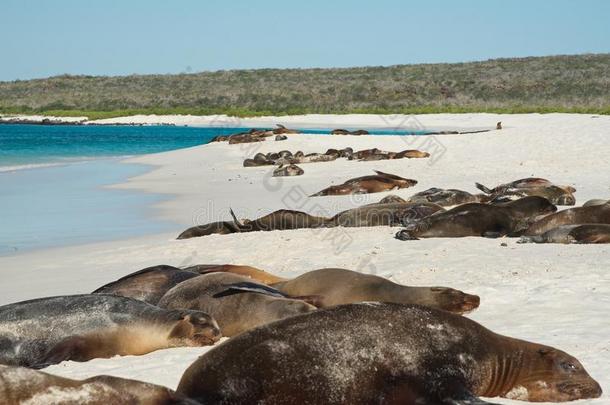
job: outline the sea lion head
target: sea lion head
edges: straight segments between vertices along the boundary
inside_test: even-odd
[[[168,338],[171,346],[201,346],[212,345],[221,338],[221,331],[216,321],[210,316],[204,312],[191,310],[179,310],[172,311],[177,320],[175,325],[171,330]]]
[[[559,205],[571,206],[575,205],[576,201],[575,197],[571,194],[566,194],[559,196],[556,200],[556,204]]]
[[[546,346],[539,346],[527,358],[526,363],[521,372],[514,388],[503,396],[516,399],[522,398],[532,402],[561,402],[600,397],[602,393],[601,387],[587,372],[577,359],[563,351]]]
[[[480,303],[480,296],[468,294],[456,289],[444,287],[430,287],[430,291],[433,297],[433,306],[454,313],[463,314],[471,311],[479,307]]]

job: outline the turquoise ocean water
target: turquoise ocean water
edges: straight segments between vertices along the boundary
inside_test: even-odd
[[[146,166],[119,163],[123,157],[178,149],[207,143],[216,135],[239,132],[248,128],[201,128],[166,126],[62,126],[0,125],[0,257],[42,248],[72,245],[146,235],[150,233],[174,230],[176,225],[156,220],[151,212],[151,206],[165,197],[133,191],[107,188],[103,186],[120,183],[131,177],[144,173],[150,169]],[[303,132],[323,134],[329,131],[317,129]],[[405,134],[405,132],[374,131],[381,134]]]

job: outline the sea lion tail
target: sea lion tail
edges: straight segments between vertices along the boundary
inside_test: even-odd
[[[493,192],[492,190],[483,185],[479,183],[475,182],[475,187],[487,194],[492,194]]]

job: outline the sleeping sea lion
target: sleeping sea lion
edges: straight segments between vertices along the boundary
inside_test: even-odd
[[[396,238],[402,240],[410,240],[419,238],[440,237],[459,237],[474,236],[497,237],[516,233],[526,229],[535,218],[541,215],[555,212],[557,208],[543,197],[526,197],[519,200],[497,205],[490,205],[478,203],[463,204],[448,211],[429,216],[417,222],[407,225],[407,229],[397,232]]]
[[[4,366],[0,365],[0,404],[13,405],[64,405],[68,404],[93,405],[130,404],[163,405],[195,405],[199,403],[189,399],[167,388],[148,383],[132,380],[109,376],[97,376],[82,380],[73,380],[26,368]]]
[[[556,402],[599,397],[602,392],[600,385],[592,378],[576,358],[555,348],[499,335],[465,317],[427,307],[389,303],[365,303],[336,306],[289,318],[245,332],[206,352],[184,372],[176,392],[203,402],[238,405],[259,403],[288,404],[430,404],[483,404],[477,396]]]
[[[92,294],[108,294],[134,298],[151,304],[156,305],[158,301],[169,289],[183,281],[197,276],[198,274],[194,272],[180,269],[172,266],[162,265],[158,265],[141,270],[127,275],[117,280],[107,284],[93,291]]]
[[[552,229],[540,235],[530,236],[522,236],[518,243],[558,243],[569,244],[573,243],[586,244],[593,244],[610,243],[610,224],[584,224],[582,225],[563,225]]]
[[[290,164],[285,166],[281,165],[273,171],[272,177],[298,176],[302,175],[304,174],[304,170],[296,165],[292,164]]]
[[[444,209],[436,204],[428,203],[415,204],[407,203],[374,203],[367,205],[347,210],[339,213],[331,218],[331,222],[334,226],[353,227],[384,226],[401,226],[424,218],[440,211],[444,211]]]
[[[220,221],[203,225],[199,225],[189,228],[181,233],[176,239],[187,239],[189,238],[205,236],[213,234],[227,234],[236,233],[241,231],[239,225],[233,222],[227,221]]]
[[[293,279],[273,284],[273,287],[290,296],[320,296],[317,307],[328,307],[338,305],[370,301],[391,302],[405,304],[418,304],[441,309],[460,314],[474,310],[479,306],[480,298],[451,288],[441,287],[414,287],[401,285],[381,277],[338,268],[328,268],[308,272]]]
[[[595,205],[584,207],[579,207],[563,210],[547,216],[532,224],[523,234],[526,236],[540,235],[557,227],[563,225],[592,224],[610,224],[610,203],[600,205]]]
[[[408,198],[407,201],[413,203],[423,203],[428,202],[437,204],[440,206],[449,206],[458,205],[475,202],[487,202],[489,198],[487,196],[480,194],[475,195],[465,191],[454,189],[449,189],[431,188],[415,194]]]
[[[210,273],[193,278],[182,283],[169,290],[161,299],[158,304],[161,308],[174,309],[189,309],[203,311],[213,316],[217,321],[223,336],[233,336],[249,329],[287,317],[314,310],[317,308],[302,300],[286,298],[284,294],[265,285],[253,282],[248,277],[227,273]]]
[[[348,180],[341,185],[331,186],[310,196],[346,195],[349,194],[363,194],[380,192],[411,187],[417,184],[416,180],[409,179],[375,170],[376,175],[364,176]]]
[[[527,178],[518,180],[513,182],[500,185],[492,189],[486,187],[479,183],[475,183],[476,187],[485,193],[490,195],[489,200],[493,202],[501,202],[510,200],[513,197],[519,198],[527,196],[538,196],[546,198],[552,203],[556,205],[575,205],[575,198],[573,193],[577,190],[570,186],[557,186],[546,179],[538,178]]]
[[[220,338],[219,326],[209,315],[200,311],[182,310],[165,310],[141,301],[121,296],[91,294],[51,297],[20,302],[0,307],[0,364],[24,366],[32,368],[39,368],[66,360],[81,361],[118,355],[142,355],[156,350],[170,347],[211,345]]]

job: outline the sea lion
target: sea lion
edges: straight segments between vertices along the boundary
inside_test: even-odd
[[[302,300],[286,298],[284,294],[265,285],[253,282],[248,277],[227,273],[211,273],[196,277],[179,284],[167,292],[161,299],[158,304],[161,308],[174,309],[187,309],[203,311],[213,316],[217,321],[223,336],[233,336],[249,329],[287,317],[315,310],[316,307]]]
[[[496,126],[496,130],[501,130],[502,128],[502,122],[497,122]]]
[[[292,164],[284,166],[282,165],[277,168],[273,171],[272,177],[297,176],[299,176],[304,174],[304,170],[296,165]]]
[[[198,274],[194,272],[166,265],[156,265],[158,266],[149,267],[127,275],[117,280],[107,284],[93,291],[92,294],[108,294],[134,298],[151,304],[156,305],[158,301],[169,289],[183,281],[197,276]]]
[[[408,198],[406,202],[417,203],[421,203],[428,202],[437,204],[443,207],[475,202],[487,202],[489,198],[485,195],[481,194],[472,194],[465,191],[454,189],[449,189],[431,188],[415,194]]]
[[[176,239],[187,239],[189,238],[205,236],[213,234],[221,234],[221,235],[234,233],[241,232],[239,225],[233,222],[227,221],[219,221],[203,225],[199,225],[189,228],[181,233]]]
[[[61,405],[69,404],[92,405],[127,404],[168,405],[196,405],[199,403],[189,399],[167,388],[144,382],[108,376],[97,376],[82,380],[73,380],[26,368],[5,366],[0,365],[0,403],[8,405],[24,405],[28,404]]]
[[[275,140],[276,141],[283,141],[288,139],[286,135],[276,135]]]
[[[474,310],[479,306],[480,298],[451,288],[441,287],[414,287],[401,285],[381,277],[338,268],[327,268],[308,272],[293,279],[273,284],[273,287],[290,296],[317,296],[321,297],[316,305],[323,308],[338,305],[369,301],[391,302],[405,304],[418,304],[441,309],[460,314]]]
[[[409,203],[374,203],[367,205],[347,210],[339,213],[331,218],[331,222],[334,226],[353,227],[382,226],[399,226],[419,220],[440,211],[444,211],[444,209],[438,205],[430,203],[413,204]]]
[[[379,202],[380,204],[391,203],[406,203],[407,201],[401,197],[396,195],[388,195],[380,200]]]
[[[333,155],[329,155],[317,153],[311,153],[300,157],[294,157],[289,160],[293,163],[306,163],[327,162],[337,160],[337,156]]]
[[[587,201],[581,206],[586,207],[593,206],[602,205],[606,204],[610,202],[610,200],[600,199],[592,199]]]
[[[216,272],[224,272],[236,274],[247,277],[257,282],[269,285],[278,282],[284,281],[287,279],[279,277],[260,269],[250,266],[226,264],[198,264],[200,265],[195,265],[184,268],[183,270],[197,273],[201,275]]]
[[[213,234],[226,234],[244,232],[283,230],[326,227],[331,225],[328,218],[313,216],[303,212],[292,210],[278,210],[254,220],[245,219],[240,221],[234,216],[234,222],[216,222],[204,225],[200,225],[189,228],[181,233],[177,239],[185,239],[210,235]]]
[[[276,128],[272,130],[272,133],[275,134],[296,134],[300,133],[300,131],[293,129],[289,129],[284,126],[285,125],[280,124],[276,124]]]
[[[522,236],[518,243],[558,243],[569,244],[573,243],[586,244],[591,244],[610,243],[610,225],[606,224],[584,224],[582,225],[563,225],[552,229],[540,235],[530,236]]]
[[[408,225],[406,229],[400,231],[396,234],[396,238],[402,240],[410,240],[419,238],[440,237],[458,237],[475,236],[496,237],[513,234],[525,230],[536,217],[556,211],[557,207],[544,198],[532,196],[508,203],[496,205],[490,205],[478,203],[463,204],[448,211],[435,214]]]
[[[428,152],[424,152],[417,150],[405,150],[395,154],[394,159],[409,158],[427,158],[431,156]]]
[[[340,185],[331,186],[316,193],[310,196],[344,195],[353,194],[363,194],[380,192],[411,187],[417,184],[417,180],[408,179],[395,175],[375,170],[376,175],[364,176],[348,180]]]
[[[38,368],[66,360],[81,361],[118,355],[142,355],[156,350],[170,347],[211,345],[220,338],[219,326],[209,315],[200,311],[168,311],[138,300],[120,296],[91,294],[51,297],[20,302],[0,307],[0,364],[24,366]]]
[[[540,235],[552,229],[562,225],[593,224],[610,224],[610,204],[605,204],[601,205],[595,205],[584,207],[579,207],[563,210],[543,218],[532,224],[524,233],[525,236],[529,236]]]
[[[546,198],[556,205],[575,205],[575,198],[573,193],[577,190],[570,186],[557,186],[546,179],[538,178],[527,178],[514,181],[510,183],[503,184],[491,189],[479,183],[475,183],[476,187],[485,193],[490,195],[490,201],[495,202],[504,202],[510,200],[512,195],[518,198],[528,196],[538,196]]]
[[[533,401],[563,401],[600,397],[602,389],[576,358],[556,348],[498,335],[466,317],[427,307],[389,303],[363,303],[337,306],[289,318],[248,331],[210,350],[193,363],[182,376],[176,392],[205,403],[240,404],[266,403],[281,404],[467,404],[484,404],[476,396],[518,398]]]

